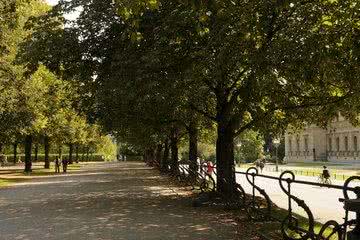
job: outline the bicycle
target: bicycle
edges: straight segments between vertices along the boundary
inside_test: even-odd
[[[327,178],[322,175],[324,174],[320,174],[318,178],[318,182],[322,184],[324,184],[331,185],[332,183],[331,179],[330,178],[330,177]]]

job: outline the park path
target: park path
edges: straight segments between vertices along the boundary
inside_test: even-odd
[[[7,240],[92,240],[173,239],[200,239],[204,240],[227,239],[258,239],[247,236],[238,237],[239,226],[226,213],[215,209],[210,210],[206,207],[196,208],[191,207],[191,200],[187,192],[183,191],[170,183],[168,178],[160,175],[156,171],[146,167],[141,163],[102,163],[104,164],[89,165],[85,171],[79,173],[41,178],[0,190],[0,240]]]
[[[330,220],[335,220],[341,223],[344,217],[344,212],[343,203],[339,202],[339,198],[344,198],[342,190],[301,184],[292,184],[292,194],[304,201],[311,209],[316,221],[324,223]],[[285,209],[288,209],[288,199],[286,195],[281,189],[278,181],[276,180],[258,177],[256,180],[256,185],[265,190],[273,202],[278,206]],[[240,183],[248,194],[252,194],[252,187],[246,179],[245,175],[237,174],[236,178],[238,183]],[[309,182],[318,182],[317,177],[300,176],[296,176],[296,179]],[[292,206],[293,211],[305,217],[308,217],[303,209],[294,204]],[[277,177],[279,177],[280,173],[266,171],[261,174]],[[344,181],[334,180],[331,182],[336,185],[343,186]],[[245,172],[248,169],[240,168],[236,168],[237,171]],[[355,198],[354,193],[349,193],[350,198]],[[352,212],[348,214],[352,218],[355,216]],[[351,187],[355,187],[358,183],[350,185]]]

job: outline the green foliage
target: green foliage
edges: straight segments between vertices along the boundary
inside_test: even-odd
[[[203,142],[214,142],[214,128],[217,128],[216,159],[219,168],[228,176],[219,176],[231,180],[228,169],[231,169],[234,139],[239,135],[243,145],[236,155],[237,160],[254,160],[260,156],[261,142],[258,132],[274,135],[281,133],[290,123],[296,125],[306,121],[324,125],[338,110],[354,122],[359,122],[359,94],[360,84],[358,63],[359,57],[359,5],[352,0],[334,1],[279,1],[257,0],[243,2],[229,0],[189,1],[141,0],[137,1],[119,0],[113,1],[91,0],[63,1],[49,13],[35,19],[27,26],[33,31],[23,46],[19,61],[27,66],[27,71],[36,75],[38,69],[42,71],[41,63],[61,78],[69,80],[82,97],[56,111],[55,118],[40,111],[43,104],[28,105],[36,129],[47,129],[46,122],[53,118],[55,131],[49,131],[57,141],[77,141],[71,136],[86,136],[79,141],[94,147],[99,131],[83,124],[73,127],[78,120],[70,118],[72,110],[84,109],[92,123],[99,119],[101,125],[121,142],[134,149],[153,149],[170,138],[177,140],[195,129]],[[63,15],[77,9],[81,11],[79,18],[73,22],[63,21]],[[28,99],[37,102],[30,94]],[[205,150],[207,157],[212,150]],[[79,134],[84,127],[84,134]]]
[[[101,136],[98,140],[98,141],[96,145],[96,152],[104,156],[105,160],[107,161],[111,161],[116,159],[117,149],[117,147],[110,136]]]
[[[198,155],[200,159],[208,161],[216,162],[216,152],[215,145],[210,143],[204,143],[200,142],[198,146]]]
[[[64,24],[62,16],[56,13],[42,0],[12,0],[10,1],[0,1],[0,114],[0,119],[2,123],[0,127],[0,145],[16,143],[20,143],[25,136],[31,136],[38,145],[46,138],[59,147],[65,144],[71,146],[85,146],[89,149],[95,149],[98,143],[105,155],[110,158],[113,145],[105,146],[109,143],[103,135],[98,125],[90,124],[85,113],[81,111],[80,105],[85,98],[79,98],[79,94],[83,93],[80,89],[88,90],[84,87],[78,88],[81,84],[75,81],[76,74],[68,66],[79,67],[73,63],[80,59],[70,59],[70,53],[63,50],[70,48],[70,43],[78,43],[76,34],[64,32]],[[76,47],[71,49],[73,56],[77,56],[74,51]],[[63,48],[51,48],[62,44]],[[52,41],[59,41],[53,45],[48,43]]]
[[[243,132],[235,141],[236,145],[235,150],[235,159],[237,163],[243,162],[253,162],[264,157],[263,149],[264,143],[263,136],[257,132],[255,131],[250,130]]]

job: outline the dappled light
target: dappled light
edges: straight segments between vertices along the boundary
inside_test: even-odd
[[[224,219],[220,213],[221,221],[215,214],[221,210],[199,209],[191,208],[191,199],[182,194],[183,190],[171,184],[168,180],[142,164],[128,164],[113,165],[109,171],[104,171],[102,164],[99,168],[101,174],[96,174],[96,168],[90,168],[87,174],[74,174],[54,180],[40,178],[24,185],[18,185],[14,188],[0,190],[1,197],[0,202],[0,231],[1,239],[89,239],[234,239],[237,229],[234,220],[228,217]],[[122,171],[122,167],[132,169],[132,171]]]

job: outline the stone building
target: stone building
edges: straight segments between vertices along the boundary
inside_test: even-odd
[[[293,132],[289,129],[285,135],[285,160],[288,162],[308,162],[313,161],[346,162],[360,162],[359,140],[360,134],[360,128],[354,126],[341,116],[332,121],[327,128],[328,129],[321,128],[315,125],[310,125],[301,132]]]

